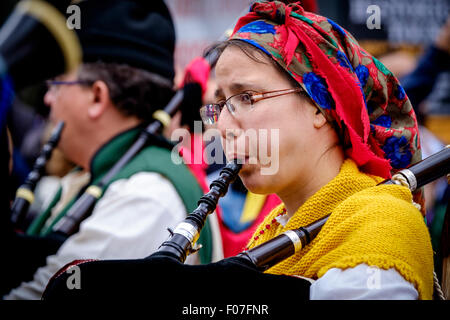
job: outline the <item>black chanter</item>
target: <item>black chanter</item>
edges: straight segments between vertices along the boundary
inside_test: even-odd
[[[37,184],[40,179],[45,172],[45,167],[59,141],[62,132],[64,127],[64,122],[60,121],[53,130],[50,137],[42,148],[38,157],[35,162],[31,171],[28,175],[25,181],[16,191],[16,196],[11,209],[11,221],[16,228],[21,228],[29,208],[29,206],[34,202],[34,191]]]
[[[221,170],[218,178],[211,183],[209,192],[201,197],[198,202],[198,206],[192,213],[187,216],[183,222],[179,223],[173,231],[169,230],[171,234],[170,238],[162,244],[158,251],[169,255],[183,263],[188,255],[200,249],[196,244],[197,240],[209,214],[215,211],[219,199],[227,193],[229,185],[235,180],[242,166],[237,159],[230,162]]]

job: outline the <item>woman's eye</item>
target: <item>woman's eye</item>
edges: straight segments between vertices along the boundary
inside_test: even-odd
[[[244,104],[251,104],[252,102],[252,96],[248,93],[244,93],[240,95],[240,102]]]

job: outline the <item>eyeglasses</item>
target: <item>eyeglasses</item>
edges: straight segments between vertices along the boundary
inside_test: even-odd
[[[225,100],[215,104],[209,104],[204,106],[200,108],[200,113],[202,120],[205,125],[211,125],[217,123],[221,112],[224,106],[225,105],[230,113],[235,117],[245,113],[251,109],[255,103],[261,100],[266,99],[297,92],[304,91],[299,87],[297,88],[285,89],[260,93],[246,92],[234,95]]]
[[[64,81],[52,80],[46,80],[45,83],[49,91],[50,90],[55,90],[52,88],[54,88],[59,85],[92,85],[93,81],[83,80]]]

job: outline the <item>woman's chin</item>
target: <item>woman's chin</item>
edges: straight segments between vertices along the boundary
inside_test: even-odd
[[[250,172],[246,171],[240,173],[240,177],[246,189],[253,193],[258,194],[267,194],[275,192],[272,189],[272,184],[267,181],[266,177],[262,176],[257,172]]]

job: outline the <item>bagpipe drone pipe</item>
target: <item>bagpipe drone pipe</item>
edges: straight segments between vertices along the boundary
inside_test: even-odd
[[[64,126],[64,122],[60,121],[53,129],[49,139],[42,147],[39,155],[35,161],[32,169],[22,185],[17,189],[15,198],[11,210],[11,221],[13,224],[14,228],[20,230],[25,228],[25,218],[30,206],[34,200],[34,191],[37,184],[45,172],[45,167],[60,139]]]
[[[240,169],[238,162],[230,162],[221,172],[219,178],[211,183],[211,190],[199,200],[197,209],[193,212],[171,232],[169,239],[162,244],[159,250],[146,259],[89,261],[83,260],[74,261],[63,268],[51,279],[43,296],[43,300],[124,299],[148,300],[150,296],[155,305],[169,301],[175,305],[182,305],[199,300],[204,304],[211,303],[267,303],[283,297],[284,305],[294,304],[309,298],[309,288],[311,283],[309,279],[293,276],[267,274],[262,272],[298,252],[315,238],[326,221],[327,217],[295,230],[291,230],[234,257],[227,258],[217,262],[204,265],[183,265],[186,256],[199,249],[196,240],[207,215],[213,211],[219,200],[226,192],[229,185],[236,177]],[[412,191],[450,172],[450,148],[448,147],[439,152],[406,169],[402,170],[381,184],[398,184],[405,185]],[[277,290],[266,290],[270,287]]]

